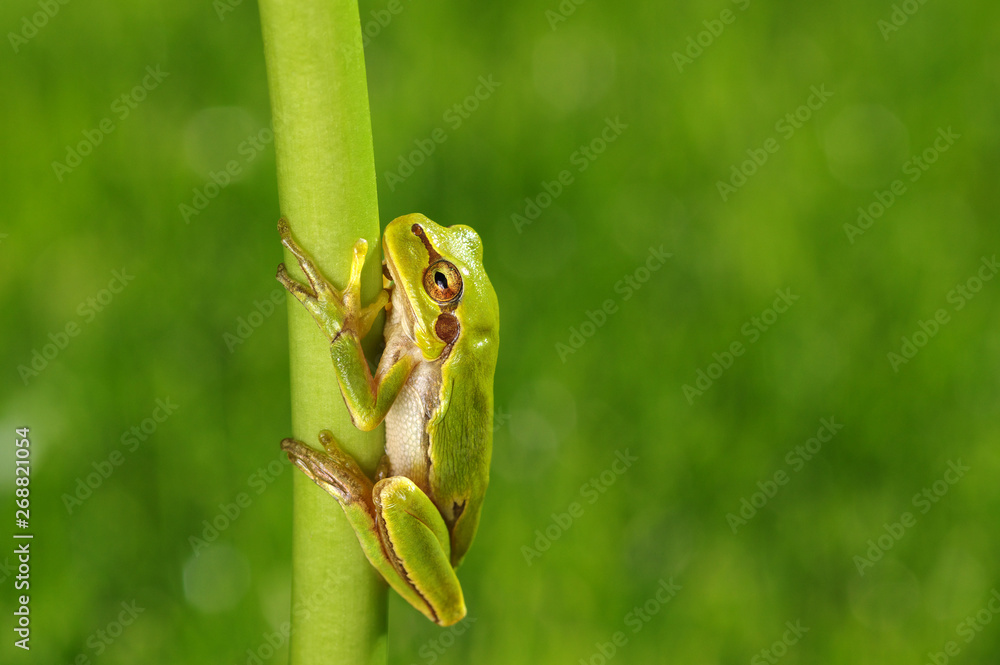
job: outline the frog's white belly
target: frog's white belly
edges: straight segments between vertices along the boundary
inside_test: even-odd
[[[420,363],[413,371],[386,415],[386,452],[389,458],[391,475],[408,477],[430,496],[429,480],[430,462],[428,454],[429,438],[426,427],[429,418],[439,402],[440,370],[428,363]]]

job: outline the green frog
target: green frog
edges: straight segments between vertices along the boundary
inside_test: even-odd
[[[493,383],[498,351],[499,308],[496,295],[483,267],[481,239],[472,228],[462,225],[442,227],[419,213],[393,219],[383,234],[385,288],[369,306],[360,304],[360,278],[368,247],[364,238],[355,242],[349,282],[343,292],[333,287],[294,239],[286,219],[278,222],[282,243],[297,260],[309,284],[293,281],[282,263],[276,278],[306,307],[330,341],[331,354],[340,389],[355,427],[368,431],[386,422],[385,452],[373,478],[368,477],[326,429],[318,434],[324,452],[293,439],[283,439],[281,446],[295,465],[340,503],[372,565],[403,598],[437,624],[447,627],[463,619],[467,610],[456,572],[475,536],[488,483],[492,445]],[[388,311],[384,328],[385,348],[373,377],[360,344],[383,308]]]

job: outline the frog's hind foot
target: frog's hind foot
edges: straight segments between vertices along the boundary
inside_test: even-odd
[[[325,453],[314,449],[300,441],[290,438],[283,439],[280,446],[288,455],[289,459],[314,482],[345,506],[356,501],[362,501],[371,496],[372,483],[356,463],[354,459],[339,449],[329,431],[324,430],[320,435],[320,440],[326,449]]]

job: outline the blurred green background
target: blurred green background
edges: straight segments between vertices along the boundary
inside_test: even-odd
[[[998,253],[1000,10],[995,3],[840,2],[832,5],[722,0],[681,3],[507,3],[446,6],[402,0],[394,14],[378,0],[362,2],[381,219],[419,211],[444,224],[468,223],[484,237],[486,267],[501,300],[502,342],[495,391],[499,414],[491,486],[478,539],[460,572],[471,618],[459,631],[438,629],[393,595],[390,601],[391,663],[820,663],[924,663],[954,642],[948,662],[987,663],[1000,654],[1000,626],[988,604],[1000,585],[998,384],[1000,289],[988,261]],[[12,648],[12,544],[2,547],[3,663],[286,663],[285,638],[275,634],[289,614],[291,470],[279,460],[278,441],[290,431],[285,306],[274,306],[278,206],[258,12],[252,2],[149,3],[10,0],[0,7],[3,143],[0,245],[5,380],[0,387],[4,497],[13,496],[13,430],[28,425],[32,442],[32,651]],[[447,138],[402,183],[386,176],[439,127]],[[216,519],[226,526],[197,557],[190,540]],[[826,418],[844,426],[824,444],[808,443]],[[539,196],[565,169],[572,180],[553,201]],[[628,126],[597,154],[608,118]],[[643,273],[651,247],[673,255],[654,272]],[[221,188],[209,184],[232,160],[239,173]],[[250,500],[233,520],[219,518],[242,493]],[[526,197],[546,206],[529,225],[511,217],[531,213]],[[500,84],[472,104],[480,76]],[[778,289],[797,300],[770,313]],[[665,605],[654,599],[670,582],[680,587]],[[858,235],[859,205],[873,216]],[[166,419],[157,399],[177,406]]]

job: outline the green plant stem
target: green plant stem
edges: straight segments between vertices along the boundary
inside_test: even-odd
[[[347,283],[352,245],[361,236],[370,242],[362,286],[363,298],[371,299],[381,286],[379,230],[374,159],[359,13],[356,0],[259,0],[272,109],[280,206],[298,242],[309,251],[327,277],[340,289]],[[300,473],[295,473],[294,486],[291,665],[385,663],[386,587],[364,557],[355,534],[335,501]],[[330,428],[341,446],[371,473],[384,450],[384,430],[364,433],[353,427],[340,394],[326,339],[304,308],[289,296],[289,324],[293,436],[318,448],[318,431]],[[288,252],[284,259],[294,278],[304,279]]]

